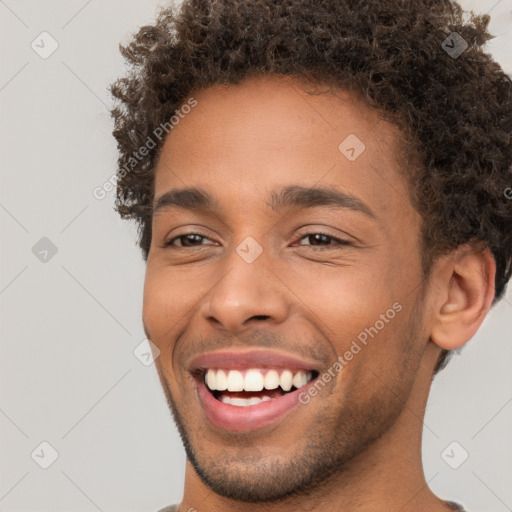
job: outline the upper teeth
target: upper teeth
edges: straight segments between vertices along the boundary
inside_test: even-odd
[[[250,369],[245,372],[245,376],[240,370],[234,370],[210,369],[206,372],[205,381],[209,389],[213,391],[217,390],[222,391],[226,390],[231,392],[246,391],[260,391],[264,389],[271,390],[281,387],[285,391],[289,391],[293,386],[299,388],[307,383],[312,377],[311,372],[300,371],[293,373],[289,370],[285,370],[280,374],[275,370],[270,370]]]

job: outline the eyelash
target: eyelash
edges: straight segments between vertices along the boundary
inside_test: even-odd
[[[342,246],[349,246],[353,244],[346,240],[335,237],[327,233],[319,232],[308,232],[310,233],[305,233],[300,236],[299,241],[303,240],[305,238],[316,235],[321,235],[326,237],[337,243]],[[203,244],[194,245],[190,246],[177,246],[173,245],[173,242],[178,239],[189,236],[196,235],[204,239],[209,238],[196,232],[190,232],[179,235],[164,243],[162,247],[167,248],[174,247],[172,248],[189,247],[195,247],[203,245]],[[309,245],[312,247],[316,247],[322,250],[332,248],[330,247],[334,244],[330,244],[326,246],[319,246]]]

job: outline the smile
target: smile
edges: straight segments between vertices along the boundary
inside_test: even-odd
[[[205,374],[205,384],[217,399],[226,404],[245,407],[254,405],[280,397],[294,389],[299,389],[312,380],[312,371],[299,371],[294,374],[291,370],[258,369],[238,370],[209,369]]]
[[[262,428],[280,421],[299,405],[298,397],[301,392],[307,389],[319,374],[315,368],[319,363],[299,360],[286,355],[265,351],[251,351],[249,352],[220,352],[208,354],[195,359],[191,367],[200,403],[207,419],[216,426],[224,430],[239,431],[248,431]]]

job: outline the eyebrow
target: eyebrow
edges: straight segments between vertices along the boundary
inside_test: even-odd
[[[330,206],[360,212],[374,219],[377,218],[372,210],[362,201],[356,197],[332,188],[316,187],[304,187],[293,185],[271,193],[271,201],[266,203],[276,212],[285,208],[303,209]],[[220,211],[220,205],[208,192],[198,186],[179,189],[173,189],[163,194],[154,202],[153,213],[157,213],[163,209],[176,208],[194,211]]]

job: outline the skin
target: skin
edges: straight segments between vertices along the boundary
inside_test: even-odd
[[[210,87],[192,94],[199,104],[168,134],[155,173],[155,204],[168,190],[199,186],[214,197],[220,209],[197,211],[168,207],[154,212],[144,292],[143,321],[146,334],[161,351],[155,365],[188,454],[182,511],[258,511],[319,510],[428,512],[450,510],[428,489],[421,463],[422,423],[435,364],[441,350],[460,347],[473,336],[485,317],[494,296],[494,260],[488,251],[462,247],[438,259],[427,280],[421,271],[420,217],[411,204],[395,143],[401,132],[345,90],[312,96],[303,91],[304,84],[290,77],[256,76],[236,85]],[[321,374],[348,350],[359,334],[377,322],[397,302],[403,307],[320,392],[276,424],[247,432],[228,433],[211,424],[205,416],[187,366],[194,356],[221,348],[266,347],[316,360]],[[328,187],[356,197],[370,209],[373,216],[352,209],[327,207],[271,209],[270,192],[290,185]],[[355,134],[367,147],[355,161],[349,161],[337,147],[350,134]],[[249,236],[264,250],[250,265],[235,250]],[[350,242],[342,245],[331,238],[308,236],[319,232]],[[193,232],[205,238],[176,237]]]

